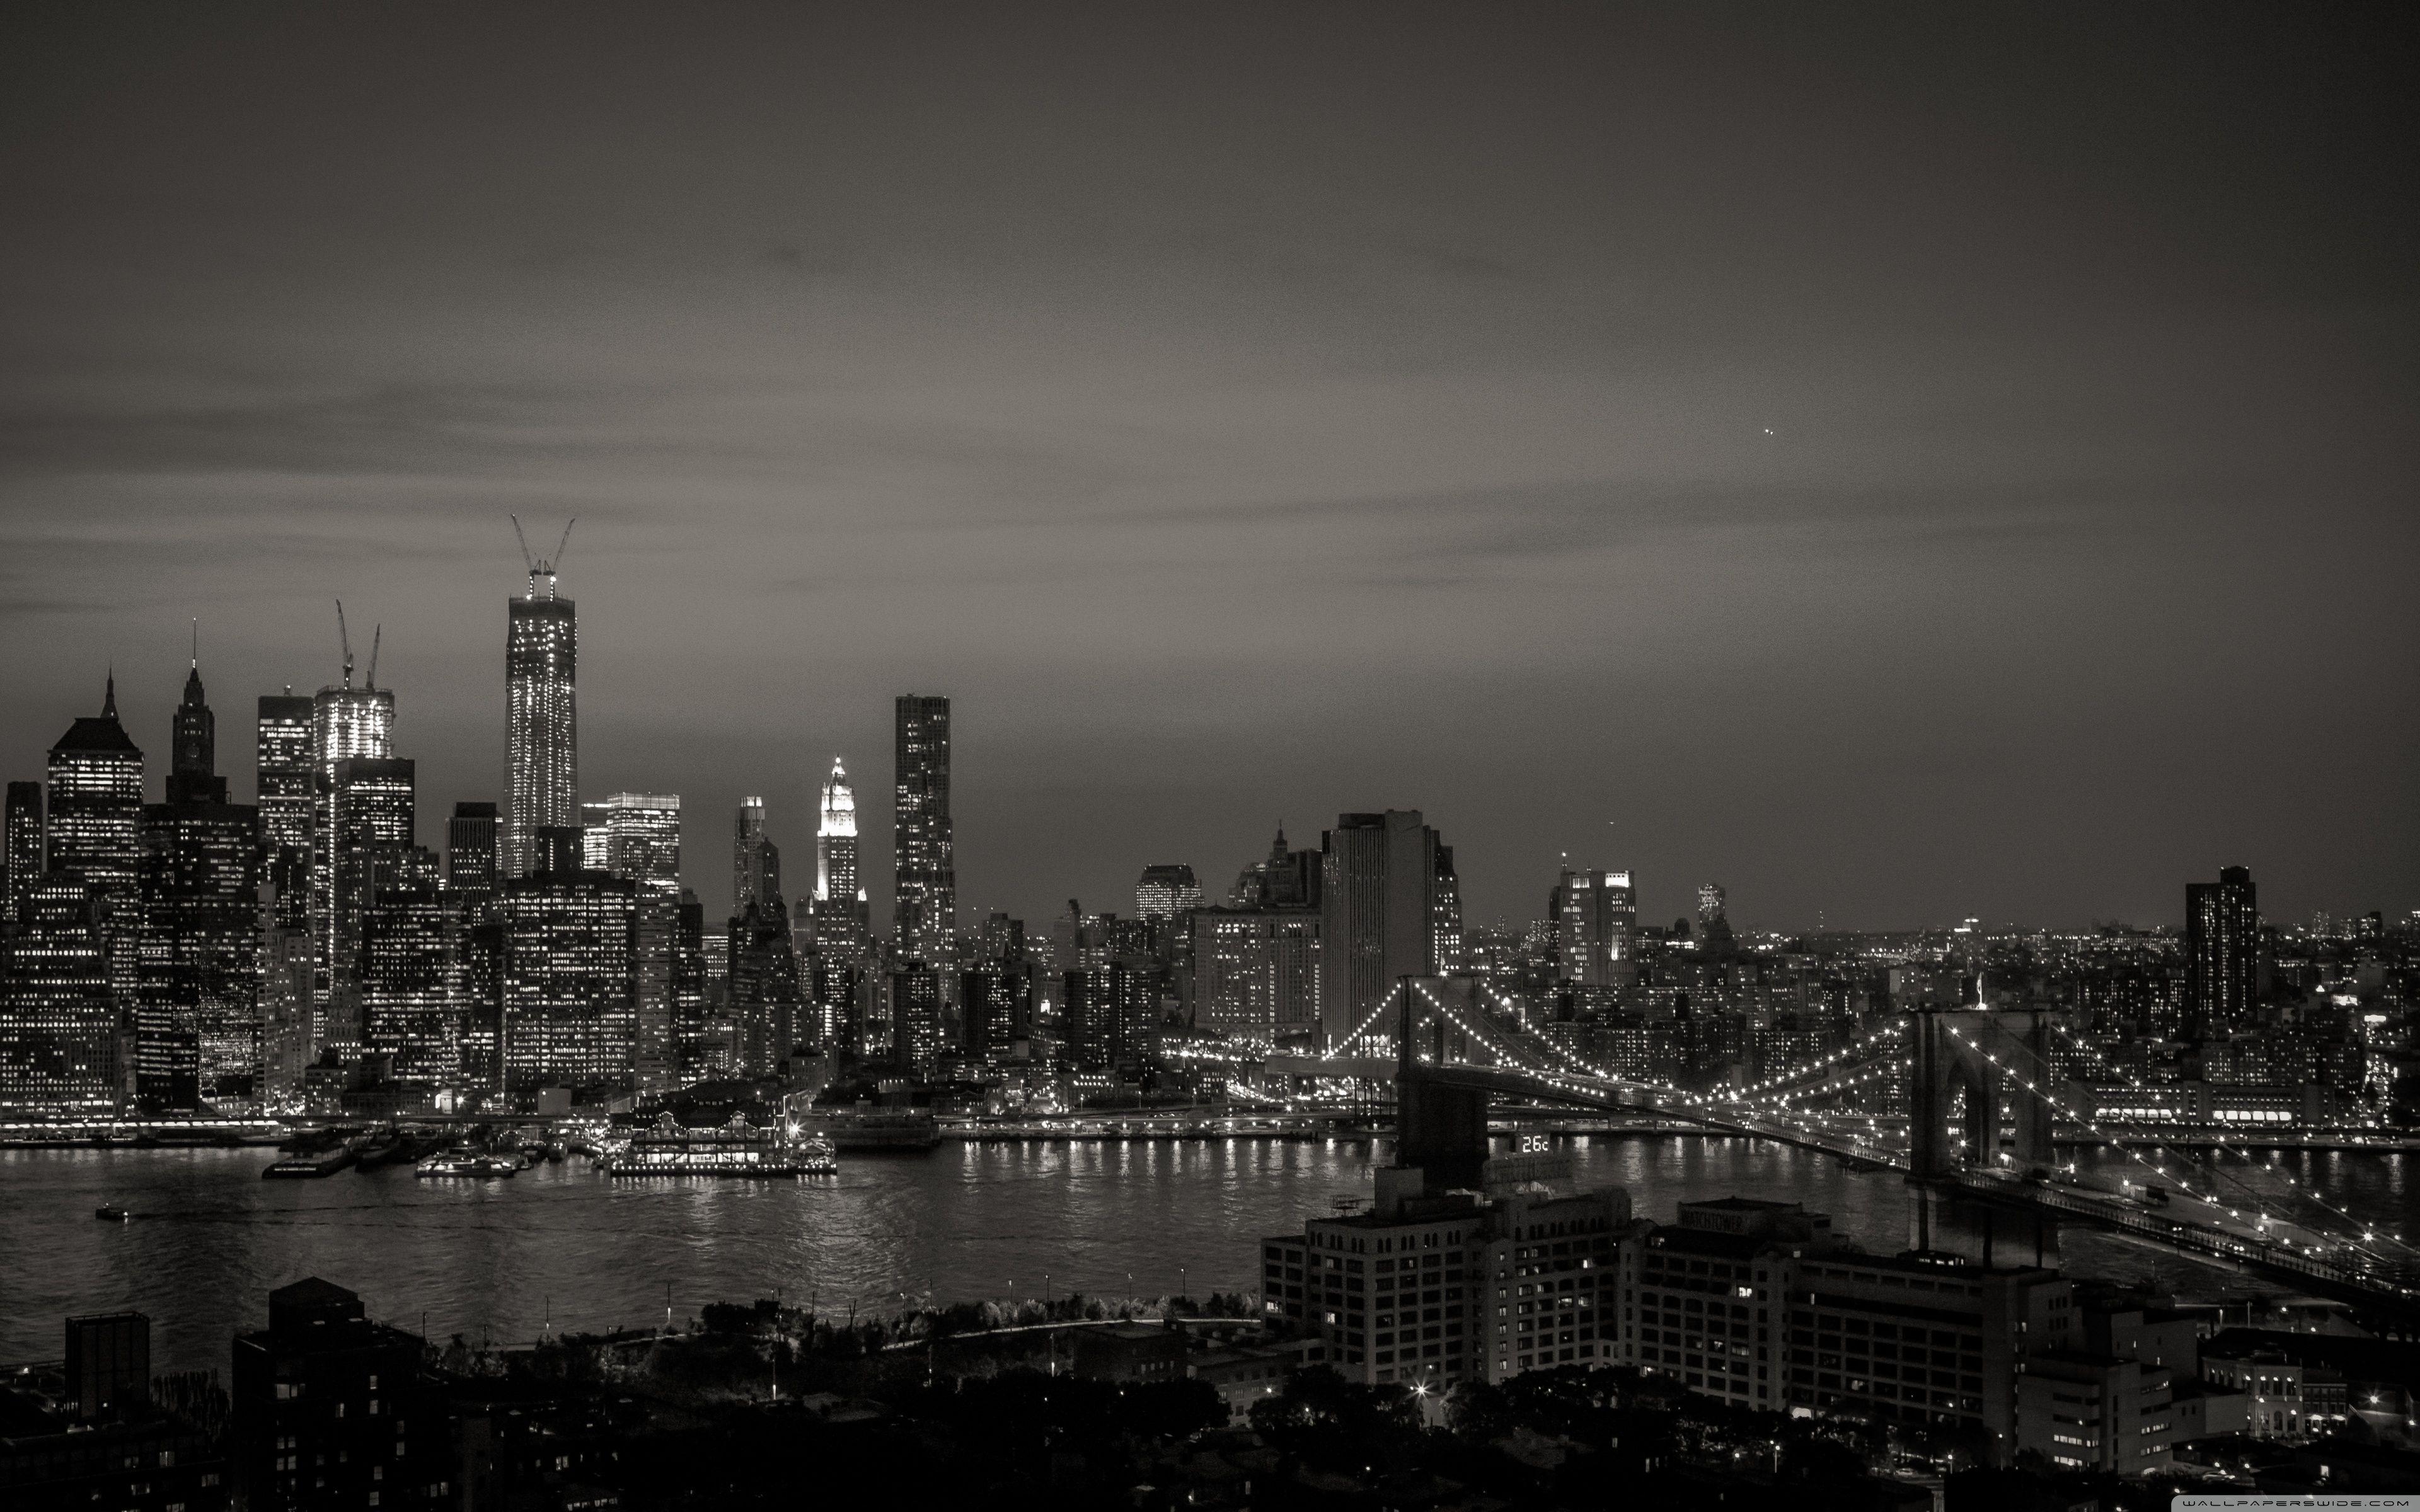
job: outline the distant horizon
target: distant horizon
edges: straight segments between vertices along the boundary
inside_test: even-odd
[[[834,754],[843,758],[857,795],[862,878],[876,918],[888,918],[890,887],[890,787],[887,751],[876,770],[837,752],[807,758],[802,765],[811,775],[807,797],[798,803],[768,804],[768,829],[783,851],[785,888],[794,899],[811,891],[816,808],[814,797]],[[1885,935],[1954,931],[1969,918],[1981,918],[1985,932],[2085,933],[2108,926],[2144,933],[2179,932],[2183,928],[2182,888],[2187,882],[2214,879],[2220,865],[2211,866],[2208,876],[2177,878],[2178,903],[2174,917],[2145,920],[2113,914],[2063,923],[1961,913],[1931,922],[1881,925],[1838,922],[1828,918],[1775,925],[1736,910],[1741,892],[1722,878],[1712,876],[1667,884],[1684,894],[1681,906],[1668,910],[1640,901],[1640,924],[1665,928],[1683,917],[1695,919],[1696,889],[1702,882],[1723,882],[1730,893],[1736,927],[1745,932],[1781,935]],[[682,808],[683,881],[708,907],[709,928],[721,917],[711,887],[728,880],[731,811],[739,798],[710,817],[685,795],[660,785],[615,785],[595,790],[582,781],[582,802],[598,801],[615,792],[648,793],[679,796]],[[254,733],[257,698],[287,693],[304,697],[341,683],[341,673],[331,683],[281,685],[272,694],[243,694],[235,721],[213,685],[206,646],[200,668],[206,694],[216,719],[218,774],[230,779],[232,793],[240,777],[256,782]],[[457,802],[495,802],[502,810],[503,728],[499,717],[495,742],[499,784],[492,794],[433,797],[425,779],[426,766],[409,747],[405,693],[389,679],[380,685],[397,694],[397,756],[415,761],[421,779],[416,822],[420,843],[442,855],[445,821]],[[119,720],[144,755],[147,801],[155,801],[164,785],[166,765],[154,756],[167,746],[165,731],[175,698],[163,704],[156,720],[163,733],[147,742],[120,669],[104,668],[103,680],[116,679]],[[1177,857],[1143,858],[1133,863],[1135,876],[1153,864],[1191,865],[1207,903],[1219,903],[1236,875],[1266,855],[1267,836],[1255,846],[1248,846],[1232,867],[1210,867]],[[2406,910],[2378,904],[2344,909],[2315,908],[2282,915],[2270,908],[2263,891],[2263,920],[2285,929],[2304,929],[2318,913],[2348,924],[2375,910],[2389,928],[2408,917]],[[1462,876],[1466,923],[1516,929],[1544,917],[1544,909],[1525,917],[1473,908],[1467,872]],[[1096,892],[1085,911],[1131,915],[1134,885],[1129,881],[1121,890]],[[1335,824],[1333,815],[1308,825],[1282,825],[1295,848],[1316,848],[1321,834]],[[997,903],[970,903],[961,866],[959,929],[969,933]],[[1030,925],[1046,922],[1064,912],[1063,899],[1041,910],[1005,909]],[[1584,871],[1637,871],[1616,862],[1573,863]],[[357,649],[356,686],[366,686],[367,660]],[[1556,869],[1544,872],[1538,888],[1542,901],[1562,861],[1559,856]],[[1436,824],[1438,811],[1415,803],[1396,803],[1390,807],[1419,809]],[[1337,810],[1337,813],[1373,811],[1386,804]],[[181,698],[185,668],[178,669],[175,697]],[[61,733],[79,714],[70,714],[59,723]],[[963,827],[966,816],[961,807],[953,818]],[[2262,882],[2259,867],[2251,867],[2256,886]],[[1443,836],[1449,846],[1458,842],[1450,829]],[[585,741],[590,730],[583,717],[581,734]],[[98,696],[87,713],[100,713]],[[734,790],[744,797],[755,790]],[[700,887],[700,876],[715,879]],[[28,779],[10,773],[8,780]],[[502,684],[500,647],[498,684]],[[953,697],[954,721],[958,702]]]

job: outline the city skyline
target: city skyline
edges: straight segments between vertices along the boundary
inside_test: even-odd
[[[1182,860],[1213,876],[1253,856],[1267,827],[1417,806],[1457,838],[1471,918],[1525,918],[1570,863],[1633,871],[1651,916],[1679,917],[1698,881],[1723,879],[1748,923],[2173,920],[2172,879],[2248,864],[2285,915],[2411,907],[2420,893],[2419,714],[2391,691],[2412,660],[2408,345],[2415,203],[2391,144],[2415,134],[2394,49],[2275,16],[2187,30],[2139,16],[1804,19],[1400,16],[1378,41],[1346,12],[1227,31],[1216,18],[965,14],[954,26],[736,15],[660,36],[621,12],[565,38],[533,16],[449,32],[350,10],[237,40],[193,18],[139,29],[93,11],[28,20],[2,69],[29,125],[0,148],[25,232],[6,250],[0,592],[18,655],[0,670],[0,766],[24,775],[113,663],[144,744],[162,748],[194,617],[223,698],[334,681],[329,598],[390,629],[381,673],[433,797],[503,796],[498,605],[522,576],[505,515],[579,526],[583,785],[681,793],[698,824],[761,792],[793,857],[812,841],[814,781],[836,753],[878,779],[891,697],[923,687],[956,701],[963,897],[1039,918],[1060,898],[1123,895],[1141,865]],[[889,805],[868,802],[866,844],[886,847]]]

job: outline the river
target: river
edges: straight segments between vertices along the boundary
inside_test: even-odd
[[[608,1180],[579,1159],[486,1183],[417,1180],[409,1165],[315,1180],[261,1181],[270,1150],[0,1150],[0,1363],[58,1357],[65,1316],[133,1307],[152,1317],[154,1370],[226,1367],[230,1334],[264,1324],[267,1291],[313,1273],[361,1292],[376,1318],[430,1335],[525,1342],[542,1333],[659,1323],[668,1302],[683,1321],[708,1302],[782,1295],[831,1311],[1074,1291],[1111,1298],[1255,1288],[1258,1241],[1370,1192],[1370,1148],[1346,1142],[1218,1139],[1184,1142],[944,1146],[925,1155],[852,1155],[837,1177],[792,1181]],[[1907,1194],[1895,1173],[1857,1173],[1818,1154],[1748,1138],[1601,1134],[1573,1140],[1577,1183],[1626,1186],[1640,1215],[1669,1221],[1678,1200],[1732,1195],[1802,1201],[1878,1252],[1905,1247]],[[2229,1166],[2273,1195],[2289,1173],[2369,1222],[2395,1227],[2415,1218],[2411,1154],[2309,1153],[2275,1168]],[[2204,1296],[2242,1296],[2278,1288],[2104,1237],[2071,1234],[2067,1270]],[[103,1201],[141,1215],[125,1225],[95,1220]]]

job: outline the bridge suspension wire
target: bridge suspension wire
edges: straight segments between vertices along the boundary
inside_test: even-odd
[[[2377,1232],[2354,1215],[2329,1202],[2313,1188],[2304,1187],[2295,1177],[2280,1169],[2276,1175],[2294,1190],[2294,1196],[2322,1209],[2335,1217],[2365,1231],[2365,1237]],[[2097,1057],[2104,1070],[2111,1068],[2107,1057],[2063,1025],[2054,1022],[2052,1027],[2079,1050]],[[2237,1153],[2248,1165],[2255,1163],[2250,1147],[2237,1149],[2214,1134],[2212,1138],[2213,1148],[2223,1153]],[[2266,1196],[2233,1177],[2226,1177],[2224,1168],[2213,1163],[2210,1169],[2242,1188],[2266,1199]],[[2151,1089],[2131,1072],[2120,1071],[2131,1090],[2146,1093]],[[2390,1231],[2387,1237],[2410,1253],[2420,1254],[2400,1233]],[[2268,1164],[2272,1169],[2277,1166],[2273,1155]]]
[[[1945,1030],[1954,1038],[1968,1043],[1991,1064],[2015,1076],[2020,1086],[2055,1112],[2065,1113],[2077,1119],[2086,1131],[2098,1135],[2105,1134],[2098,1119],[2062,1107],[2056,1097],[2043,1090],[2014,1066],[2001,1066],[1998,1057],[1984,1049],[1978,1039],[1971,1041],[1957,1028],[1945,1025]],[[2191,1182],[2146,1161],[2136,1150],[2119,1144],[2117,1148],[2132,1161],[2175,1183],[2187,1196],[2195,1197],[2240,1219],[2241,1211],[2226,1206],[2216,1189],[2214,1179],[2208,1196],[2195,1192]],[[2383,1266],[2393,1266],[2397,1262],[2355,1241],[2340,1238],[2341,1246],[2366,1257]],[[2280,1244],[2286,1248],[2323,1257],[2326,1251],[2320,1245],[2301,1245],[2282,1236],[2263,1242]],[[2162,1142],[2154,1147],[2178,1157],[2180,1163],[2194,1167],[2197,1163]],[[2260,1222],[2270,1221],[2264,1208],[2257,1215]],[[2364,1231],[2365,1240],[2375,1238],[2373,1231]]]
[[[2176,1159],[2179,1164],[2202,1171],[2212,1184],[2209,1201],[2222,1206],[2215,1185],[2223,1180],[2242,1193],[2255,1210],[2257,1220],[2264,1224],[2272,1220],[2268,1210],[2274,1200],[2273,1195],[2262,1192],[2226,1171],[2217,1159],[2205,1163],[2190,1149],[2175,1147],[2154,1135],[2153,1149]],[[2377,1231],[2353,1215],[2312,1193],[2305,1198],[2360,1232],[2365,1242],[2374,1242]],[[2061,1108],[2054,1096],[2048,1100],[2055,1111],[2066,1113],[2096,1134],[2103,1132],[2095,1117],[2077,1110]],[[2089,1054],[2099,1054],[2065,1026],[2053,1020],[2050,1026],[2077,1048]],[[2248,1149],[2237,1150],[2213,1134],[2211,1147],[2220,1153],[2237,1153],[2249,1164],[2252,1158]],[[2386,1258],[2346,1238],[2344,1244],[2385,1263],[2392,1263]],[[2410,1253],[2419,1253],[2397,1233],[2390,1232],[2388,1238]],[[2040,1065],[2040,1059],[2030,1048],[2010,1035],[2009,1041]],[[2135,1091],[2150,1090],[2141,1082],[2127,1072],[2129,1086]],[[2147,1164],[2136,1154],[2123,1145],[2118,1146],[2138,1164]],[[2297,1185],[2292,1177],[2279,1173],[2290,1187]],[[2165,1178],[2167,1174],[2164,1166],[2154,1165],[2152,1168]],[[2192,1188],[2180,1179],[2178,1184],[2191,1196]],[[2305,1225],[2316,1232],[2326,1233],[2319,1225]],[[2143,1125],[2133,1120],[2123,1120],[2133,1127],[2140,1130]],[[2045,1080],[2051,1080],[2050,1068],[2042,1068]],[[2236,1209],[2228,1208],[2229,1216],[2242,1216]],[[2105,1068],[2106,1057],[2100,1057]],[[2288,1213],[2285,1221],[2294,1221]]]
[[[1838,1051],[1738,1088],[1736,1096],[1751,1097],[1851,1057],[1862,1051],[1901,1032],[1905,1021],[1894,1019]]]

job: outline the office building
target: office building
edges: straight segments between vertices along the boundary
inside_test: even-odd
[[[579,823],[575,682],[578,652],[574,601],[558,596],[554,563],[531,561],[525,595],[509,600],[507,644],[507,781],[504,843],[504,875],[517,878],[538,869],[533,840],[538,828],[573,826]]]
[[[253,1098],[260,1078],[261,906],[263,840],[257,809],[226,802],[226,782],[214,772],[214,725],[195,667],[174,719],[174,761],[165,802],[143,809],[139,885],[143,919],[139,994],[133,1009],[135,1094],[142,1106],[163,1110],[194,1109],[205,1097]]]
[[[685,887],[680,891],[675,915],[672,996],[676,1063],[681,1084],[691,1083],[710,1074],[712,1021],[707,987],[709,979],[704,907],[694,891]]]
[[[358,1054],[364,1042],[360,979],[363,921],[377,888],[397,863],[399,854],[413,849],[416,825],[416,764],[409,759],[353,757],[338,762],[331,774],[328,794],[331,861],[334,873],[330,891],[328,985],[319,1035],[321,1050],[347,1058]]]
[[[307,916],[314,944],[315,1035],[325,1048],[334,1044],[328,1019],[340,950],[337,938],[339,862],[336,805],[337,767],[352,759],[381,761],[393,759],[394,694],[374,687],[374,673],[360,688],[353,686],[354,664],[348,647],[341,684],[323,687],[314,697],[312,734],[312,834]]]
[[[256,804],[265,849],[264,871],[280,902],[279,922],[286,927],[307,930],[313,804],[314,699],[291,693],[290,686],[285,693],[257,698],[255,748],[256,769]]]
[[[110,986],[121,1007],[131,1008],[138,992],[140,828],[144,794],[144,754],[124,733],[115,706],[114,676],[108,681],[101,715],[77,718],[50,751],[46,849],[49,871],[80,880],[91,899],[91,918],[107,962]]]
[[[318,1060],[317,1018],[314,997],[314,942],[308,925],[282,922],[286,896],[265,885],[259,903],[261,973],[259,1005],[262,1104],[271,1111],[290,1111],[302,1105],[307,1069]]]
[[[0,1107],[14,1112],[107,1113],[117,1105],[121,1091],[116,1005],[109,982],[107,960],[86,887],[71,874],[54,873],[37,881],[27,897],[20,927],[0,941]]]
[[[1700,929],[1711,929],[1717,920],[1727,920],[1727,890],[1721,884],[1706,883],[1699,887],[1697,916]]]
[[[504,883],[500,903],[504,940],[500,1061],[505,1087],[516,1093],[551,1084],[581,1088],[619,1088],[630,1081],[636,1042],[631,991],[636,951],[637,883],[578,869],[577,830],[549,826],[530,838],[534,851],[551,867]]]
[[[1138,918],[1171,920],[1202,904],[1202,893],[1189,864],[1164,864],[1146,867],[1138,882],[1135,895]]]
[[[839,757],[834,759],[832,768],[821,786],[816,850],[816,885],[805,917],[817,948],[827,952],[840,951],[861,961],[870,953],[872,942],[869,905],[861,870],[854,793]]]
[[[1445,915],[1440,879],[1451,876],[1450,854],[1419,810],[1388,810],[1379,813],[1346,813],[1324,838],[1319,999],[1326,1041],[1332,1046],[1347,1038],[1385,1002],[1404,977],[1438,975]],[[1458,945],[1458,902],[1451,912]]]
[[[1139,1076],[1153,1061],[1158,1046],[1160,974],[1147,964],[1129,960],[1110,960],[1107,964],[1078,968],[1061,974],[1061,1023],[1065,1033],[1069,1058],[1079,1071],[1114,1072],[1128,1077]]]
[[[1563,982],[1583,986],[1618,988],[1633,985],[1637,979],[1636,900],[1628,872],[1577,871],[1565,866],[1549,898],[1549,915],[1557,929],[1556,955],[1557,974]]]
[[[1033,1035],[1033,997],[1032,971],[1020,960],[990,958],[982,965],[961,973],[959,996],[964,1032],[963,1052],[972,1060],[996,1064],[1015,1057]]]
[[[768,914],[783,899],[778,849],[767,835],[767,809],[764,797],[752,795],[744,797],[735,811],[733,837],[733,901],[730,918],[740,918],[752,903]],[[786,918],[786,904],[781,909]]]
[[[1226,906],[1238,909],[1317,909],[1321,906],[1324,855],[1319,849],[1292,850],[1281,828],[1277,831],[1267,856],[1242,871],[1230,891]]]
[[[437,857],[416,847],[387,856],[375,882],[363,918],[359,977],[365,1050],[385,1059],[393,1080],[410,1088],[436,1090],[460,1081],[463,1017],[456,994],[463,980],[454,954],[459,943],[457,912],[439,883]]]
[[[415,1335],[369,1321],[359,1296],[315,1276],[270,1292],[268,1329],[238,1335],[234,1344],[229,1427],[237,1479],[252,1512],[350,1512],[452,1505],[456,1452],[441,1398],[420,1375],[423,1342]]]
[[[28,906],[33,888],[45,872],[43,788],[39,781],[11,781],[7,784],[5,813],[0,813],[0,934],[14,927]]]
[[[611,841],[608,820],[608,806],[601,802],[582,802],[579,807],[582,869],[600,871],[607,870]]]
[[[904,695],[896,699],[894,770],[894,940],[903,959],[939,965],[951,961],[955,927],[954,844],[951,808],[951,744],[950,702],[946,697]]]
[[[1309,1220],[1304,1232],[1263,1241],[1263,1292],[1265,1319],[1274,1328],[1319,1341],[1313,1360],[1361,1384],[1412,1384],[1442,1392],[1467,1381],[1499,1381],[1529,1369],[1612,1364],[1617,1346],[1610,1329],[1618,1246],[1630,1223],[1629,1196],[1618,1188],[1561,1198],[1512,1194],[1486,1203],[1466,1192],[1426,1196],[1420,1171],[1396,1168],[1380,1173],[1377,1199],[1367,1212]]]
[[[458,801],[448,822],[445,887],[466,918],[478,919],[492,917],[502,878],[501,821],[497,805],[491,802]]]
[[[1311,908],[1199,908],[1191,914],[1191,948],[1194,1026],[1233,1038],[1264,1044],[1315,1037],[1319,1032],[1320,913]]]
[[[620,793],[610,795],[602,804],[603,871],[636,883],[636,958],[633,985],[634,1068],[642,1090],[665,1091],[676,1085],[680,1059],[675,993],[682,890],[680,885],[680,797],[676,795]]]
[[[938,967],[911,962],[893,969],[889,976],[892,1061],[921,1080],[931,1077],[946,1046],[943,1018],[942,983]]]
[[[2252,1026],[2258,996],[2260,925],[2256,888],[2247,868],[2223,867],[2216,883],[2193,883],[2186,886],[2187,964],[2186,1034],[2193,1039],[2219,1038]]]
[[[771,1075],[800,1047],[804,1034],[800,972],[786,910],[776,897],[767,906],[752,897],[730,924],[724,992],[737,1033],[737,1056],[741,1075]]]

